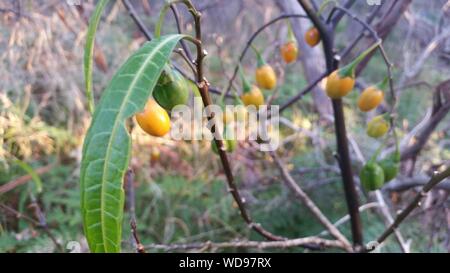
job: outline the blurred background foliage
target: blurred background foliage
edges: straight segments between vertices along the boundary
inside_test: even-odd
[[[71,6],[64,1],[23,1],[4,0],[0,4],[0,188],[10,183],[16,183],[16,187],[0,193],[0,204],[14,210],[0,210],[0,252],[44,252],[69,251],[66,247],[70,241],[81,242],[81,251],[88,251],[82,232],[78,180],[82,141],[90,119],[86,105],[82,68],[83,52],[88,18],[96,1],[86,0],[81,7]],[[208,141],[187,142],[153,138],[134,127],[132,167],[136,177],[136,212],[139,235],[144,244],[157,243],[163,244],[246,239],[259,240],[259,236],[249,231],[228,192],[218,157],[211,152]],[[322,124],[309,95],[281,115],[294,125],[296,129],[281,125],[281,133],[284,142],[278,153],[289,159],[289,168],[298,182],[333,222],[347,214],[340,178],[333,155],[335,144],[333,126]],[[239,149],[231,155],[238,184],[255,220],[274,233],[294,237],[320,234],[323,230],[311,215],[281,184],[277,171],[266,155],[256,151],[246,143],[240,143]],[[261,25],[281,13],[274,1],[262,0],[229,1],[193,0],[204,12],[204,36],[209,55],[206,61],[208,78],[213,86],[225,88],[239,54],[249,36]],[[119,0],[110,2],[97,35],[94,80],[96,100],[120,64],[145,41]],[[401,77],[405,50],[413,57],[423,51],[425,26],[437,25],[437,13],[445,1],[414,1],[406,17],[401,20],[385,42],[386,50],[396,66],[395,77]],[[449,201],[428,210],[419,210],[400,228],[404,236],[412,241],[411,249],[415,252],[446,252],[450,250],[450,222]],[[255,44],[275,68],[280,79],[273,104],[281,104],[307,84],[301,62],[288,66],[283,65],[277,50],[286,32],[286,23],[281,21],[266,30],[255,40]],[[403,91],[398,104],[399,135],[404,135],[421,120],[432,103],[432,90],[423,86],[414,86]],[[449,118],[438,129],[417,161],[414,173],[426,172],[432,164],[450,160]],[[378,144],[364,135],[366,116],[355,111],[356,91],[346,102],[348,130],[367,158]],[[426,62],[425,67],[415,80],[424,81],[433,86],[449,77],[449,59],[433,53]],[[132,0],[148,27],[153,30],[162,1]],[[362,213],[366,241],[373,240],[385,227],[383,221],[375,211],[368,209]],[[372,84],[385,76],[385,68],[380,57],[375,56],[361,77],[361,81]],[[349,20],[343,20],[338,29],[337,46],[341,48],[355,35]],[[394,193],[386,195],[394,210],[399,209],[412,197],[414,192]],[[125,211],[123,251],[133,252],[129,223],[130,215]],[[243,60],[245,70],[251,79],[256,63],[254,56],[250,51]],[[382,251],[395,252],[401,251],[392,236]],[[172,17],[165,22],[164,33],[176,32],[176,27]],[[370,8],[360,1],[354,8],[357,14],[365,15]],[[188,32],[193,30],[187,13],[181,11]],[[421,28],[413,29],[406,21],[416,19]],[[350,236],[348,223],[338,227],[345,235]],[[40,192],[33,175],[37,174],[43,184]],[[306,251],[299,248],[276,250],[278,251]],[[398,43],[409,34],[409,44]],[[311,135],[321,138],[318,144]],[[36,212],[36,203],[42,212]],[[361,204],[367,201],[363,195]]]

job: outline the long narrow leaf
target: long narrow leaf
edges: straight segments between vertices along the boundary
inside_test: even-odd
[[[147,100],[156,84],[164,66],[168,61],[171,53],[179,40],[185,36],[181,35],[167,35],[147,43],[131,56],[115,75],[103,93],[100,101],[94,113],[92,122],[84,141],[83,152],[80,175],[81,191],[81,202],[85,234],[92,252],[120,252],[121,233],[124,199],[123,178],[129,163],[131,140],[126,127],[126,120],[138,112],[143,110]]]
[[[102,12],[109,0],[100,0],[97,5],[95,10],[90,20],[87,34],[85,47],[84,54],[84,65],[85,87],[86,96],[88,103],[89,111],[93,114],[95,106],[93,91],[92,86],[93,57],[95,41],[95,35],[101,18]]]

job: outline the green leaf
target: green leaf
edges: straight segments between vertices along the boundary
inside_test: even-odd
[[[94,52],[95,38],[96,31],[98,27],[101,17],[102,12],[109,0],[100,0],[97,5],[95,10],[90,20],[87,35],[84,53],[84,65],[85,87],[86,97],[88,101],[89,110],[92,114],[94,111],[95,106],[93,93],[92,88],[92,81],[93,59],[92,57]]]
[[[94,113],[91,125],[84,140],[83,152],[80,175],[81,193],[81,203],[85,234],[91,251],[96,252],[120,252],[121,234],[124,201],[123,178],[129,163],[131,140],[126,127],[126,120],[138,112],[142,111],[158,80],[162,71],[178,41],[185,35],[168,35],[148,42],[130,57],[115,75],[103,93],[100,101]]]

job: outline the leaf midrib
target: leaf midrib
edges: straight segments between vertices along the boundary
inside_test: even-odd
[[[116,121],[115,122],[108,142],[103,169],[103,174],[101,183],[102,187],[101,192],[101,199],[100,214],[102,231],[103,245],[105,252],[106,250],[106,239],[112,240],[107,237],[105,231],[104,210],[105,204],[105,184],[106,170],[107,162],[109,162],[110,153],[112,142],[116,134],[117,129],[121,119],[122,113],[127,101],[131,94],[130,90],[132,90],[135,86],[139,77],[143,72],[148,64],[150,62],[154,55],[158,53],[160,48],[164,47],[164,46],[175,38],[172,38],[160,44],[152,50],[152,51],[148,56],[143,64],[136,74],[136,76],[133,80],[121,105],[118,112]]]

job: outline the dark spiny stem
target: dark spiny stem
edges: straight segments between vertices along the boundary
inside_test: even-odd
[[[254,230],[267,239],[276,241],[280,240],[284,240],[286,238],[275,235],[264,229],[260,224],[254,223],[246,209],[242,198],[234,181],[234,177],[232,173],[230,164],[227,156],[225,151],[223,141],[220,139],[215,138],[215,144],[217,145],[218,149],[219,156],[223,167],[229,189],[228,190],[231,194],[237,205],[241,215],[244,220],[250,228]],[[206,107],[212,104],[211,98],[208,93],[208,84],[204,81],[199,84],[199,88],[203,102]],[[212,134],[216,136],[216,134],[214,125],[211,129]],[[210,119],[215,118],[208,115]]]
[[[354,246],[357,247],[362,246],[363,242],[362,226],[359,211],[359,206],[358,197],[353,177],[349,153],[348,142],[346,133],[345,120],[341,98],[332,101],[333,106],[336,136],[340,166],[347,206],[349,211]],[[333,41],[333,33],[332,26],[328,25],[321,21],[314,11],[309,0],[299,0],[300,5],[302,6],[315,26],[319,31],[323,44],[327,67],[328,74],[337,69],[338,63],[335,57]]]

